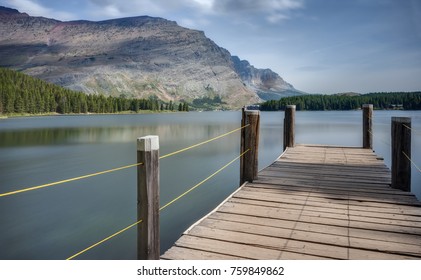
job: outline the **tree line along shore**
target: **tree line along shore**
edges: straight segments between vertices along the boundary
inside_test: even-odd
[[[200,106],[212,106],[212,107],[223,104],[221,99],[212,98],[193,100],[192,104],[185,102],[164,102],[154,96],[147,99],[128,98],[124,94],[118,97],[106,96],[99,94],[88,94],[73,91],[9,69],[0,68],[0,116],[31,115],[56,114],[82,114],[127,113],[186,111],[193,109],[200,109]],[[260,111],[273,111],[284,110],[287,105],[295,104],[297,110],[313,110],[317,111],[328,110],[353,110],[360,109],[363,104],[373,104],[375,109],[388,109],[421,110],[421,91],[416,92],[392,92],[372,93],[360,95],[349,95],[345,94],[329,95],[316,94],[297,96],[267,101],[260,104]]]
[[[373,104],[374,109],[383,110],[395,109],[404,110],[421,110],[421,91],[416,92],[388,92],[372,93],[357,95],[338,94],[334,95],[327,95],[317,94],[297,96],[284,98],[277,100],[266,101],[260,105],[260,110],[265,111],[273,111],[284,110],[286,106],[291,104],[296,105],[296,110],[320,111],[329,110],[354,110],[361,109],[363,104]]]

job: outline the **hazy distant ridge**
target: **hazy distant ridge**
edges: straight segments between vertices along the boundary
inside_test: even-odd
[[[270,69],[257,69],[246,60],[242,60],[236,56],[231,56],[234,64],[235,70],[246,85],[258,94],[261,99],[266,100],[277,100],[284,97],[306,94],[304,92],[297,90],[290,84],[283,80],[278,74],[274,72]]]

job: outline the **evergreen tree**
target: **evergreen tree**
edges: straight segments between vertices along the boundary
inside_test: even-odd
[[[24,101],[21,95],[17,95],[16,99],[15,100],[15,105],[14,112],[17,113],[23,113],[25,112],[24,105]]]

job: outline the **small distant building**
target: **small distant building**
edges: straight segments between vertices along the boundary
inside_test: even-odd
[[[395,110],[402,110],[404,109],[403,104],[391,104],[389,107],[390,109]]]
[[[244,107],[247,109],[245,110],[260,110],[260,105],[248,105]]]

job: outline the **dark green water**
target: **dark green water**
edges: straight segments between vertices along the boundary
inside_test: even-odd
[[[160,139],[160,153],[163,155],[219,135],[239,127],[241,114],[237,112],[207,112],[203,113],[158,114],[144,115],[64,116],[6,119],[0,120],[0,193],[118,167],[136,162],[136,138],[147,135],[158,135]],[[136,221],[136,169],[133,168],[48,188],[0,198],[0,259],[64,259]],[[161,206],[202,180],[239,155],[239,131],[226,137],[176,156],[161,160]],[[215,207],[239,186],[239,162],[235,163],[188,195],[161,212],[161,246],[162,252],[171,246],[184,230]],[[361,112],[297,112],[296,143],[311,143],[361,146]],[[283,112],[263,112],[261,118],[261,135],[259,161],[259,169],[267,166],[280,155],[282,148],[282,128]],[[78,259],[136,259],[136,230],[133,228],[84,254]],[[384,112],[374,113],[375,150],[390,164],[390,148],[386,143],[390,143],[390,116],[411,116],[414,128],[421,132],[421,112]],[[413,133],[412,156],[415,162],[421,163],[421,135]],[[421,176],[414,167],[412,184],[415,193],[421,198]]]

